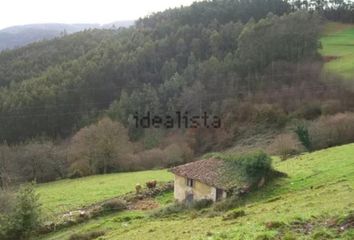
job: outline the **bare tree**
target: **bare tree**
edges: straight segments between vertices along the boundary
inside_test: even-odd
[[[114,171],[119,171],[121,163],[124,161],[127,154],[132,153],[132,146],[128,137],[128,131],[119,122],[115,122],[108,118],[104,118],[98,122],[98,123],[82,129],[73,137],[71,146],[69,152],[69,160],[71,164],[72,171],[76,171],[79,175],[102,174]]]

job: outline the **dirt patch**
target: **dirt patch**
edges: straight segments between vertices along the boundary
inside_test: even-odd
[[[350,229],[354,229],[354,211],[352,211],[352,212],[348,214],[345,218],[337,222],[340,222],[337,225],[338,231],[345,231]]]
[[[152,199],[147,199],[139,200],[130,204],[128,207],[129,210],[143,210],[143,211],[155,209],[160,207],[160,206],[155,200],[151,198]]]

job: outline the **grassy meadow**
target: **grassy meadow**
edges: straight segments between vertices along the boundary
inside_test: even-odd
[[[354,25],[337,23],[332,22],[327,24],[324,31],[324,35],[321,39],[322,48],[320,51],[321,55],[325,57],[326,61],[325,70],[331,72],[338,74],[346,79],[354,79]]]
[[[65,212],[69,210],[73,210],[96,203],[97,202],[112,198],[135,190],[135,185],[138,183],[144,185],[147,181],[154,180],[165,182],[173,180],[172,174],[165,170],[152,170],[154,171],[149,171],[125,173],[112,174],[100,176],[95,176],[71,180],[64,180],[46,184],[39,185],[37,189],[40,195],[44,211],[50,215]]]
[[[354,239],[354,229],[339,232],[335,229],[327,228],[322,224],[310,224],[310,222],[325,222],[333,217],[344,216],[354,209],[354,144],[350,144],[299,156],[286,161],[274,160],[274,164],[276,169],[288,174],[287,178],[279,179],[247,197],[245,204],[240,207],[247,215],[233,220],[223,220],[224,213],[213,215],[207,214],[208,210],[196,211],[183,214],[178,214],[163,218],[150,217],[149,212],[135,211],[127,211],[102,217],[61,231],[37,238],[43,240],[67,240],[74,233],[86,233],[92,231],[104,231],[105,235],[98,239],[112,240],[129,239],[133,240],[152,239],[158,240],[195,239],[273,239],[280,234],[287,237],[282,239],[338,239],[349,240]],[[94,199],[86,195],[85,191],[91,190],[93,195],[98,195],[103,193],[98,182],[104,181],[105,176],[95,177],[96,185],[89,178],[81,180],[73,191],[81,194],[81,202],[90,202]],[[41,186],[40,189],[43,196],[58,189],[58,184],[66,189],[72,189],[63,182]],[[134,185],[133,175],[138,178],[139,174],[145,175],[145,171],[141,173],[134,173],[125,178],[117,177],[121,181],[121,185]],[[270,222],[277,222],[289,226],[286,230],[270,229],[265,226]],[[303,226],[311,225],[311,231],[307,232],[305,230],[292,227],[294,222],[307,223]],[[171,176],[164,171],[153,172],[165,179],[169,180]],[[160,197],[159,201],[167,202],[168,198],[172,199],[172,194]],[[117,184],[115,180],[109,181],[105,180],[109,183]],[[61,206],[58,199],[54,205]],[[116,189],[119,184],[107,189]],[[67,204],[67,199],[62,201]]]

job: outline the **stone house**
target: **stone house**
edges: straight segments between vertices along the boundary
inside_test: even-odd
[[[201,160],[172,168],[170,171],[175,175],[174,184],[174,199],[180,202],[206,199],[210,199],[214,201],[218,201],[225,198],[236,188],[240,187],[240,183],[224,176],[230,176],[229,170],[223,160],[211,158],[213,159]]]

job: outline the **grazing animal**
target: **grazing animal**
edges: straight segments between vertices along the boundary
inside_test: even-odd
[[[158,181],[154,180],[152,181],[148,181],[146,184],[147,188],[152,189],[156,188],[157,182]]]
[[[141,192],[142,188],[141,184],[139,182],[137,185],[136,183],[135,190],[136,188],[136,193],[139,194]]]

